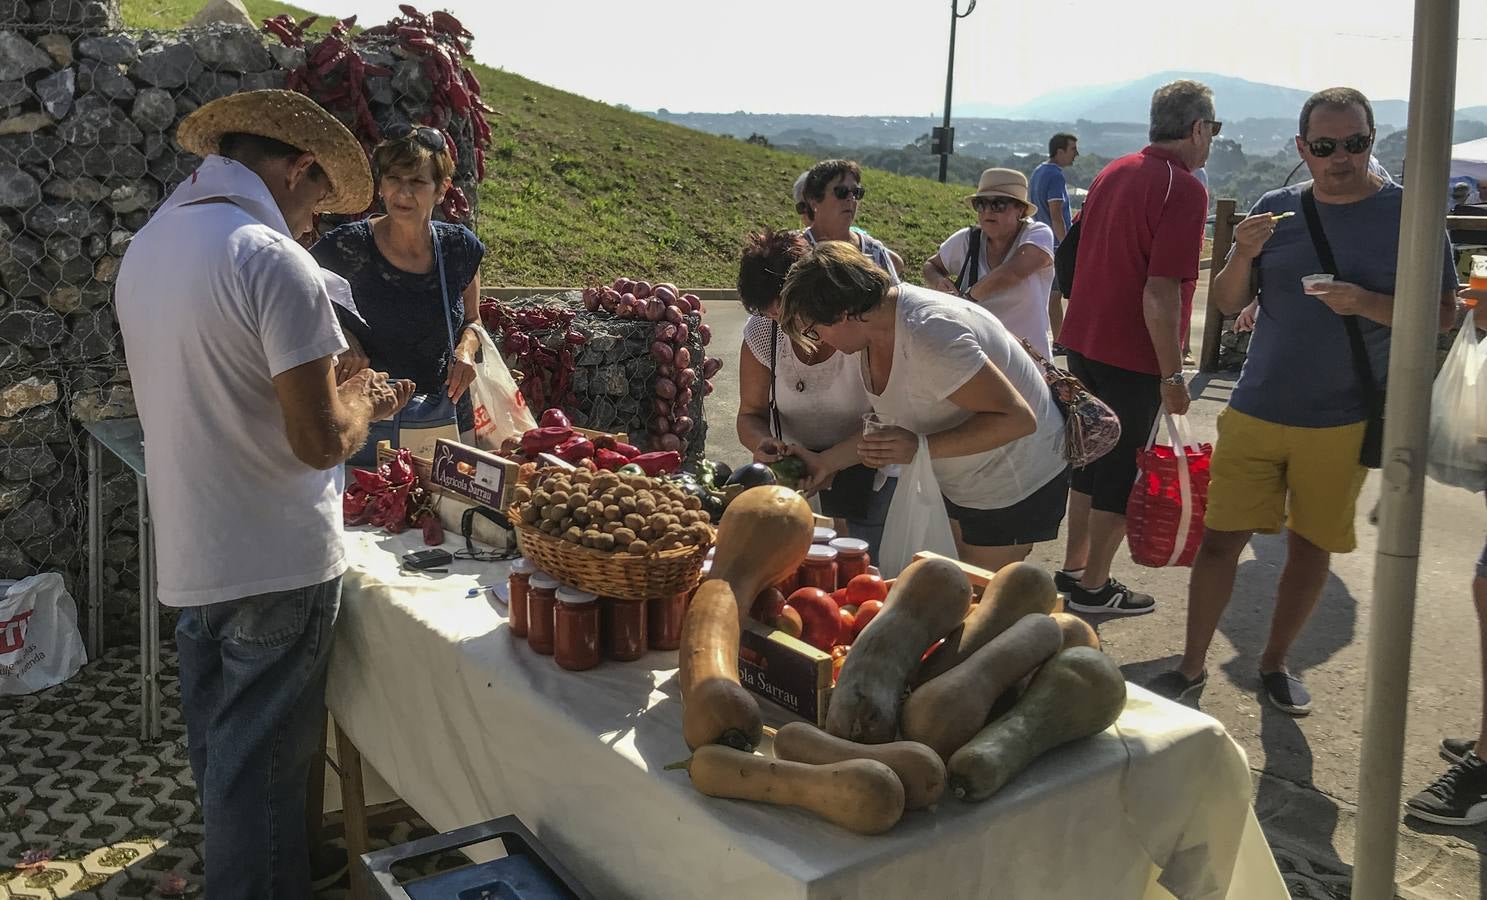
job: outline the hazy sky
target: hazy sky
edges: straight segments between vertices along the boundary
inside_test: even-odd
[[[937,114],[943,106],[950,3],[939,0],[744,0],[735,3],[700,0],[449,0],[443,5],[476,34],[475,54],[480,61],[586,97],[640,109],[912,115]],[[1018,103],[1059,88],[1120,81],[1167,69],[1214,72],[1304,89],[1348,83],[1376,99],[1408,98],[1413,4],[1402,0],[1359,0],[1314,4],[1289,0],[1245,0],[1187,5],[1184,17],[1171,2],[1092,0],[984,0],[958,27],[954,103]],[[1487,104],[1487,1],[1462,0],[1456,106]],[[305,0],[305,5],[339,17],[358,12],[362,24],[380,23],[396,13],[395,0]],[[1151,16],[1132,12],[1150,6]]]

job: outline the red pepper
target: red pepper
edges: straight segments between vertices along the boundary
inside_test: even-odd
[[[597,449],[595,457],[598,467],[603,470],[612,471],[629,462],[629,457],[615,450],[605,449]]]
[[[639,455],[627,461],[639,466],[649,476],[654,477],[660,475],[673,473],[679,470],[681,465],[681,455],[676,451],[656,451]]]
[[[634,461],[637,457],[641,456],[641,451],[636,447],[630,444],[616,441],[613,448],[619,453],[624,456],[627,461]]]
[[[529,457],[535,457],[539,454],[554,449],[574,436],[572,427],[540,427],[528,431],[523,435],[521,441],[523,453]]]
[[[539,424],[543,427],[551,427],[572,428],[572,423],[562,409],[554,407],[543,411]]]
[[[582,460],[592,458],[595,454],[595,448],[592,441],[580,435],[576,435],[557,447],[555,451],[555,455],[567,462],[576,464]]]

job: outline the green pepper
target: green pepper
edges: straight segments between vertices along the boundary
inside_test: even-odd
[[[769,468],[774,474],[779,484],[795,489],[807,476],[808,472],[804,461],[794,456],[787,456],[779,460],[769,464]]]
[[[645,471],[638,465],[633,463],[628,463],[615,470],[617,474],[628,475],[646,475]]]

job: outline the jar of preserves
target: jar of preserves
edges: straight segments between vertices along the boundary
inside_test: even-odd
[[[523,637],[527,636],[528,620],[528,596],[530,577],[539,571],[534,562],[522,557],[513,562],[508,579],[509,596],[508,617],[508,625],[513,637]]]
[[[542,571],[530,576],[527,597],[527,641],[533,651],[550,656],[554,650],[554,614],[556,603],[556,593],[561,584],[556,579]]]
[[[809,549],[805,559],[796,572],[796,588],[813,587],[832,594],[837,588],[837,551],[828,546],[813,544]]]
[[[609,658],[618,661],[632,661],[640,658],[647,651],[648,619],[647,601],[605,597],[602,601],[604,618],[603,625],[603,639],[605,655]]]
[[[596,667],[600,661],[600,641],[601,623],[600,608],[595,594],[564,586],[556,591],[557,604],[554,616],[554,657],[558,665],[564,669],[577,671]]]
[[[839,538],[830,542],[829,546],[837,551],[838,589],[844,588],[853,577],[867,573],[871,565],[871,559],[868,552],[868,543],[864,540],[852,538]]]
[[[837,539],[837,532],[833,529],[828,527],[818,526],[814,528],[813,537],[813,544],[829,545],[833,541]]]
[[[654,598],[647,601],[648,625],[648,647],[653,650],[677,650],[680,645],[683,620],[691,592],[684,592],[668,597]]]

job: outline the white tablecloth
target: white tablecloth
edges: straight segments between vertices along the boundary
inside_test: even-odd
[[[1250,808],[1250,775],[1242,752],[1215,720],[1134,687],[1118,724],[1101,735],[1052,751],[985,804],[964,804],[948,796],[935,810],[911,812],[889,834],[857,836],[800,811],[706,797],[691,788],[685,772],[662,769],[684,757],[674,653],[652,653],[640,661],[568,673],[506,632],[504,610],[485,594],[470,599],[468,588],[505,580],[507,564],[456,562],[446,576],[400,573],[396,556],[420,546],[420,536],[353,531],[346,536],[350,559],[331,667],[328,703],[337,721],[389,784],[436,829],[445,830],[514,812],[598,897],[693,900],[698,897],[839,898],[873,897],[1148,898],[1263,900],[1288,896]],[[787,720],[784,711],[762,703],[775,725]]]

